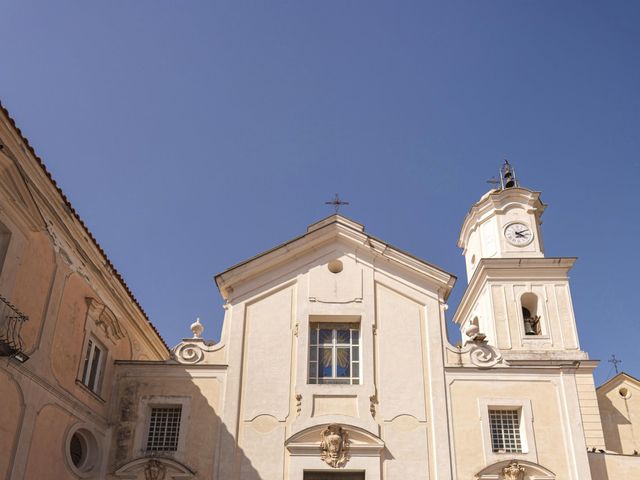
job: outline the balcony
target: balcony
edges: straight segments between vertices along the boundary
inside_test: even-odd
[[[0,295],[0,356],[8,356],[13,357],[22,362],[29,358],[23,351],[23,344],[20,333],[23,324],[29,318],[17,310],[10,302]]]

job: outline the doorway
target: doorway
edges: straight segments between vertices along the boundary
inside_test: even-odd
[[[365,480],[365,472],[304,472],[304,480]]]

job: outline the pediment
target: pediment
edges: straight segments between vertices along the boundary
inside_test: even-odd
[[[195,478],[195,472],[180,462],[171,458],[161,457],[153,456],[155,457],[145,457],[136,459],[127,463],[121,467],[114,473],[116,477],[125,479],[138,480],[148,479],[159,480],[176,480],[180,479],[185,480]]]
[[[228,301],[234,296],[234,292],[260,277],[267,278],[271,272],[287,270],[286,265],[292,266],[289,272],[292,276],[296,267],[308,269],[322,262],[329,262],[331,258],[325,258],[324,253],[334,250],[337,257],[340,253],[347,254],[363,263],[375,263],[376,267],[392,270],[400,275],[415,278],[420,281],[429,283],[434,291],[439,291],[443,298],[447,297],[455,281],[455,276],[427,262],[405,252],[364,232],[364,226],[338,215],[333,215],[310,226],[305,234],[230,268],[214,277],[224,298]],[[358,298],[357,292],[351,292],[348,301]]]
[[[321,449],[321,445],[323,436],[330,424],[325,423],[309,427],[289,437],[285,442],[286,447],[292,455],[318,455]],[[384,442],[377,436],[359,427],[347,424],[339,424],[348,436],[349,448],[351,456],[374,455],[379,455],[384,448]]]
[[[491,465],[478,472],[475,477],[476,480],[555,480],[556,476],[553,472],[542,466],[535,463],[523,460],[517,460],[511,459],[505,461],[499,462]]]

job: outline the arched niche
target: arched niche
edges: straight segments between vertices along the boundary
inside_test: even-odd
[[[541,335],[542,333],[541,309],[539,303],[539,299],[537,295],[531,292],[527,292],[521,295],[520,301],[522,312],[524,335],[534,336]]]

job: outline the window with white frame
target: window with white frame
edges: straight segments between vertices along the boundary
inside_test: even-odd
[[[499,409],[489,409],[489,421],[492,449],[494,453],[523,453],[521,429],[521,409],[507,409],[501,408]]]
[[[174,452],[178,450],[178,445],[182,412],[182,406],[163,406],[152,407],[150,413],[146,445],[145,450],[150,453],[165,452]]]
[[[309,358],[309,384],[359,384],[361,372],[360,365],[360,323],[310,323]]]
[[[84,385],[97,394],[100,389],[106,356],[106,349],[93,338],[90,338],[88,342],[85,356],[82,376],[81,381]]]

